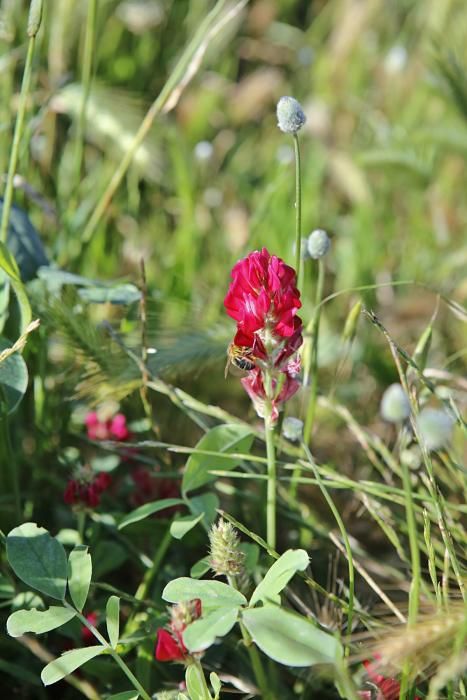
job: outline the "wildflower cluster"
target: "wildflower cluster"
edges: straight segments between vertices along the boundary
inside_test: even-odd
[[[102,493],[109,488],[111,482],[111,478],[108,473],[102,472],[97,474],[88,467],[83,467],[77,472],[75,478],[69,479],[63,496],[65,504],[77,507],[82,507],[95,508],[99,505]]]
[[[269,402],[272,423],[277,420],[280,406],[296,392],[300,385],[296,378],[300,370],[300,361],[295,355],[302,343],[302,322],[296,313],[301,306],[300,293],[296,286],[296,274],[293,268],[287,265],[279,258],[264,248],[260,251],[255,251],[235,264],[231,274],[232,280],[223,304],[227,312],[237,323],[237,329],[232,346],[252,363],[247,376],[241,382],[252,400],[258,415],[265,416],[265,403]]]
[[[126,418],[124,414],[118,413],[111,418],[104,420],[100,419],[96,412],[90,412],[86,415],[85,422],[87,433],[87,437],[91,440],[97,441],[114,440],[124,442],[130,439],[131,434],[127,426]]]
[[[155,652],[155,659],[162,662],[171,661],[185,662],[190,655],[183,641],[183,632],[189,624],[200,617],[202,613],[201,602],[200,598],[194,600],[178,604],[172,607],[170,611],[171,618],[169,623],[166,628],[158,628]]]

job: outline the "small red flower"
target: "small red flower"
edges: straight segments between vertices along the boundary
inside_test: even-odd
[[[132,436],[127,426],[125,414],[117,413],[113,418],[105,420],[100,420],[96,412],[89,412],[85,418],[85,423],[87,430],[87,435],[90,440],[98,441],[111,440],[116,440],[122,442],[126,441]]]
[[[182,661],[185,659],[188,652],[181,639],[175,639],[169,631],[161,627],[157,632],[157,640],[155,654],[156,660],[164,662],[169,661]]]
[[[180,491],[179,484],[175,480],[167,478],[161,478],[148,468],[140,465],[132,470],[131,477],[135,485],[135,489],[131,496],[131,503],[135,508],[146,503],[167,498],[176,498],[180,497]],[[175,508],[165,509],[157,513],[155,517],[167,517],[168,513],[174,513],[178,506],[173,507]]]
[[[369,678],[379,689],[379,696],[378,700],[398,700],[400,693],[400,683],[395,679],[386,677],[378,672],[378,661],[379,657],[375,657],[374,661],[367,660],[363,662]],[[421,700],[419,696],[415,696],[414,700]]]
[[[88,645],[93,644],[95,639],[93,634],[89,628],[83,625],[81,629],[81,639],[83,644]],[[91,623],[95,627],[98,619],[98,615],[96,612],[92,612],[86,615],[87,621]]]
[[[166,629],[162,628],[158,628],[155,652],[155,658],[159,661],[183,661],[190,655],[183,641],[183,633],[187,626],[189,624],[200,617],[202,613],[201,599],[195,599],[183,603],[179,603],[171,608],[171,619]]]
[[[68,505],[95,508],[99,505],[101,496],[104,491],[108,489],[111,483],[111,477],[106,473],[102,472],[96,475],[87,468],[83,468],[75,478],[69,480],[65,489],[64,496],[64,502]]]

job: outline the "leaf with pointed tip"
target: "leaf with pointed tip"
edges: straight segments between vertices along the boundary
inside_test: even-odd
[[[110,643],[113,648],[116,648],[119,638],[119,624],[120,602],[120,598],[114,595],[109,597],[106,607],[106,624]]]
[[[89,590],[92,573],[92,562],[90,554],[88,552],[88,547],[84,545],[77,545],[70,554],[68,560],[68,585],[71,597],[77,609],[81,612],[86,602]]]
[[[180,517],[175,519],[171,524],[170,528],[170,532],[173,538],[180,540],[202,520],[204,516],[204,511],[198,515],[189,515]]]
[[[184,505],[184,500],[177,498],[170,498],[166,499],[163,499],[145,504],[137,508],[122,519],[122,520],[119,524],[118,529],[122,529],[133,523],[137,522],[167,508],[180,505]]]
[[[196,446],[199,450],[224,453],[248,453],[252,444],[254,437],[250,429],[246,426],[234,424],[224,424],[213,428],[203,436]],[[207,455],[203,453],[194,451],[188,459],[182,483],[182,489],[183,493],[196,489],[217,478],[209,472],[214,469],[231,470],[236,466],[236,462],[233,458],[219,456]]]
[[[105,651],[105,647],[101,645],[76,649],[66,652],[56,659],[45,666],[41,673],[41,680],[45,686],[53,684],[70,674],[90,660],[101,654]]]
[[[285,587],[296,572],[305,570],[309,563],[309,557],[305,550],[300,549],[298,550],[287,550],[271,567],[266,574],[264,578],[254,591],[250,600],[250,606],[254,606],[259,601],[267,602],[268,601],[279,602],[279,594]]]

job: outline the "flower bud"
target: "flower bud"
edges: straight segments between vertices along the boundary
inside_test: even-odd
[[[228,522],[220,519],[217,524],[213,524],[209,533],[210,547],[210,555],[209,560],[210,566],[216,575],[236,576],[242,573],[244,564],[244,554],[240,549],[240,541],[234,527]]]
[[[320,259],[326,255],[330,248],[331,242],[326,232],[322,229],[315,229],[309,236],[307,242],[307,247],[309,256],[314,259]]]
[[[297,442],[301,440],[303,432],[303,421],[295,417],[286,417],[283,422],[282,427],[282,432],[284,437],[289,440],[293,442]]]
[[[306,118],[302,106],[295,98],[288,96],[282,96],[278,102],[276,111],[278,123],[278,127],[285,133],[296,134],[306,122]]]
[[[444,411],[431,408],[424,408],[417,417],[417,426],[425,446],[428,451],[434,451],[440,449],[448,443],[452,435],[453,423],[453,418]]]
[[[381,401],[380,412],[384,420],[393,423],[398,423],[403,421],[410,416],[410,404],[409,399],[402,386],[398,383],[394,383],[387,388],[384,393]]]

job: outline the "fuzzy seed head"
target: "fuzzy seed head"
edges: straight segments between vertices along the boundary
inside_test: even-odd
[[[244,564],[244,554],[240,549],[240,541],[234,527],[228,522],[220,519],[217,524],[213,525],[209,534],[210,546],[210,555],[209,560],[211,569],[215,572],[216,575],[236,576],[242,573]]]
[[[331,243],[329,236],[323,229],[316,229],[308,236],[307,245],[308,255],[314,259],[319,259],[325,256],[330,249]]]
[[[423,409],[420,413],[417,419],[417,425],[422,439],[428,451],[435,451],[445,446],[451,439],[453,427],[453,419],[444,411],[428,407]]]
[[[288,96],[282,96],[278,102],[276,111],[278,123],[278,127],[285,133],[296,134],[306,122],[306,116],[300,103],[295,98]]]
[[[287,439],[293,442],[297,442],[301,440],[303,432],[303,421],[295,417],[286,417],[283,422],[282,429],[283,436]]]
[[[381,401],[380,412],[384,420],[393,423],[400,423],[409,417],[410,413],[410,404],[409,399],[402,386],[398,383],[394,383],[387,388],[384,393]]]

